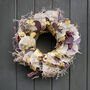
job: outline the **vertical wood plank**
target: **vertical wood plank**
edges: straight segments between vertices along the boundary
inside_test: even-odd
[[[86,83],[87,85],[86,81],[87,75],[86,76],[87,72],[86,68],[87,64],[86,66],[87,62],[87,0],[71,0],[71,19],[73,22],[74,23],[78,24],[80,26],[79,29],[81,36],[82,41],[81,42],[80,46],[80,50],[82,54],[80,56],[79,53],[76,57],[76,60],[74,64],[72,65],[71,70],[70,85],[70,90],[86,90]]]
[[[35,90],[51,90],[51,78],[43,79],[39,78],[35,80]],[[45,8],[47,11],[47,9],[51,9],[52,5],[52,0],[35,0],[35,12],[37,12],[41,10],[43,8]],[[47,42],[49,38],[49,40],[48,44],[51,44],[51,38],[44,37],[47,38],[46,41]],[[47,46],[47,44],[43,44],[44,46],[43,47],[48,47],[50,50],[47,51],[50,51],[51,49],[51,46]],[[42,41],[43,43],[42,39],[41,39],[39,44],[41,44],[42,45]],[[42,47],[41,45],[41,49],[42,49]],[[45,42],[44,41],[44,43],[45,43]],[[40,46],[40,45],[39,45],[39,46]]]
[[[11,53],[8,52],[11,51],[12,51],[12,45],[13,29],[13,19],[15,16],[15,10],[14,5],[15,7],[14,2],[15,4],[14,0],[0,0],[0,90],[16,90],[16,70],[15,63],[13,63],[13,59]]]
[[[62,76],[64,77],[59,77],[59,79],[58,80],[54,79],[53,78],[52,86],[52,90],[69,90],[69,72],[68,69],[66,75]],[[69,0],[53,0],[53,9],[58,8],[59,8],[64,12],[63,15],[68,18],[70,16],[69,13],[70,10],[69,5],[69,3],[70,5]],[[54,43],[53,41],[52,44]]]
[[[62,13],[65,17],[69,17],[70,15],[69,16],[70,9],[70,5],[69,7],[70,3],[70,0],[53,0],[53,9],[55,9],[60,8],[62,12]]]
[[[31,79],[27,77],[27,75],[30,71],[28,67],[20,66],[22,65],[17,64],[17,90],[33,90],[34,88],[33,89],[34,85],[34,81]],[[18,14],[16,14],[19,20],[21,17],[21,16],[25,15],[30,12],[33,11],[34,7],[34,5],[33,7],[34,3],[33,0],[17,0],[16,3],[16,11],[17,9],[16,13]]]
[[[87,33],[88,37],[88,48],[87,46],[88,52],[88,60],[87,64],[88,68],[88,74],[87,77],[88,75],[87,79],[88,81],[87,85],[88,83],[87,87],[88,89],[86,90],[90,90],[90,0],[88,0],[87,4],[88,2],[88,26],[87,24],[88,28],[88,35]]]
[[[52,0],[35,0],[35,12],[37,12],[43,9],[49,10],[48,9],[50,10],[52,7]]]

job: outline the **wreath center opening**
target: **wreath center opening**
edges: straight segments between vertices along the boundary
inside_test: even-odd
[[[56,44],[56,40],[54,36],[49,32],[50,33],[44,33],[39,36],[36,42],[36,47],[43,53],[47,53],[55,49]]]

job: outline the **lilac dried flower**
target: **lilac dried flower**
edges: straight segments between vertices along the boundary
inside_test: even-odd
[[[73,43],[69,44],[68,45],[68,49],[72,49]]]
[[[72,36],[73,32],[67,31],[66,33],[66,37],[65,42],[66,44],[70,44],[73,43],[74,38]]]
[[[36,26],[38,33],[41,29],[41,23],[39,21],[35,20],[34,23],[35,21],[35,26]]]
[[[68,49],[72,49],[73,45],[74,38],[71,36],[75,33],[68,31],[67,30],[66,35],[65,43],[68,44]]]
[[[74,38],[71,36],[67,37],[66,36],[65,42],[66,44],[70,44],[73,43]]]
[[[67,36],[71,36],[74,35],[74,32],[67,31],[66,34]]]
[[[52,24],[52,25],[55,31],[56,29],[57,31],[58,27],[56,23],[54,23]]]
[[[65,19],[61,14],[58,18],[58,22],[64,22],[65,20]]]

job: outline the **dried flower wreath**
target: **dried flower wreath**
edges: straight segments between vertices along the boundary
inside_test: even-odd
[[[21,20],[18,20],[18,29],[16,33],[15,32],[15,37],[14,50],[13,54],[15,57],[14,61],[24,65],[27,65],[34,71],[28,74],[29,77],[41,76],[46,77],[58,77],[63,74],[64,74],[67,69],[73,61],[75,54],[79,52],[78,50],[79,48],[79,44],[81,39],[80,38],[79,33],[77,27],[77,25],[71,24],[69,19],[68,18],[64,18],[61,13],[61,10],[55,10],[57,11],[49,10],[45,10],[30,16],[21,18]],[[52,51],[47,53],[47,54],[42,53],[39,49],[36,48],[36,41],[39,35],[43,33],[47,33],[50,32],[56,39],[57,40],[55,50]]]

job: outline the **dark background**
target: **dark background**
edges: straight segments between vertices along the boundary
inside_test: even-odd
[[[0,0],[0,90],[90,90],[90,54],[89,56],[90,50],[89,46],[90,44],[90,35],[89,37],[90,31],[90,16],[90,0]],[[25,75],[29,72],[28,68],[25,68],[25,67],[18,64],[16,64],[13,62],[13,58],[9,52],[10,51],[12,51],[12,38],[14,33],[13,30],[13,19],[15,18],[20,19],[20,16],[26,14],[28,14],[26,13],[32,11],[36,12],[42,9],[42,8],[51,9],[62,8],[60,9],[64,11],[64,16],[67,17],[69,17],[71,19],[72,23],[78,24],[80,27],[79,26],[79,31],[81,35],[82,40],[80,46],[80,50],[82,54],[77,54],[74,63],[63,77],[61,77],[57,80],[56,80],[53,78],[44,79],[42,80],[41,78],[33,80],[32,80]],[[47,36],[46,41],[48,44],[44,43],[46,44],[43,46],[40,44],[37,45],[42,48],[44,51],[43,47],[46,47],[46,51],[48,46],[48,50],[51,50],[53,45],[53,41],[52,38],[49,38]],[[42,41],[41,39],[40,42]],[[49,41],[47,40],[49,39]]]

